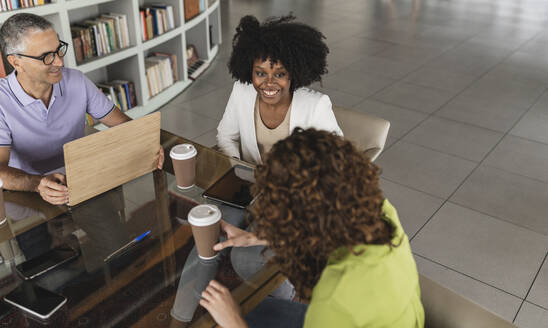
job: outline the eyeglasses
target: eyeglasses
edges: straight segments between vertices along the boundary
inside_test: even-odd
[[[56,56],[59,56],[61,58],[65,56],[68,49],[68,43],[65,42],[60,40],[60,44],[56,50],[51,52],[47,52],[39,56],[33,56],[16,53],[14,54],[7,54],[10,55],[14,55],[26,57],[31,58],[36,60],[40,60],[46,65],[51,65],[54,61]]]

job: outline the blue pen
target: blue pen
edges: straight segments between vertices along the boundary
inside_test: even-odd
[[[112,253],[104,259],[104,262],[106,262],[112,258],[113,257],[122,252],[128,248],[144,239],[147,236],[151,233],[151,230],[148,230],[127,243],[120,248],[114,252]]]

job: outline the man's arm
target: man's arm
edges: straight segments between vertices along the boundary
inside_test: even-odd
[[[108,114],[104,117],[99,120],[100,122],[109,127],[112,127],[131,120],[131,118],[122,112],[118,107],[114,107],[114,109]]]
[[[64,204],[68,202],[68,190],[66,186],[65,176],[57,173],[45,176],[33,175],[27,173],[19,169],[13,168],[8,166],[10,154],[10,147],[0,147],[0,177],[3,183],[3,188],[7,190],[26,191],[38,192],[45,201],[54,204]]]

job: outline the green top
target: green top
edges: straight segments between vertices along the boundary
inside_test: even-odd
[[[329,261],[312,293],[311,303],[306,314],[304,328],[337,327],[376,327],[407,328],[424,327],[424,313],[420,297],[418,274],[407,236],[403,230],[396,211],[386,199],[383,204],[383,213],[396,229],[392,241],[393,245],[400,245],[392,248],[387,245],[361,245],[355,246],[354,251],[364,251],[361,255],[356,256],[343,247],[336,250],[330,257]]]

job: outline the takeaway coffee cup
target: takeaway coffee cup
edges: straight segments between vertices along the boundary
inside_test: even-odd
[[[202,259],[207,260],[215,258],[217,256],[217,252],[213,250],[213,246],[219,241],[221,212],[217,206],[209,204],[203,204],[194,207],[188,214],[188,222],[190,223],[198,252],[198,256]]]
[[[196,168],[196,159],[197,151],[195,147],[191,144],[180,144],[173,147],[170,152],[170,157],[171,157],[175,174],[177,187],[181,189],[187,189],[193,187],[195,182]]]

